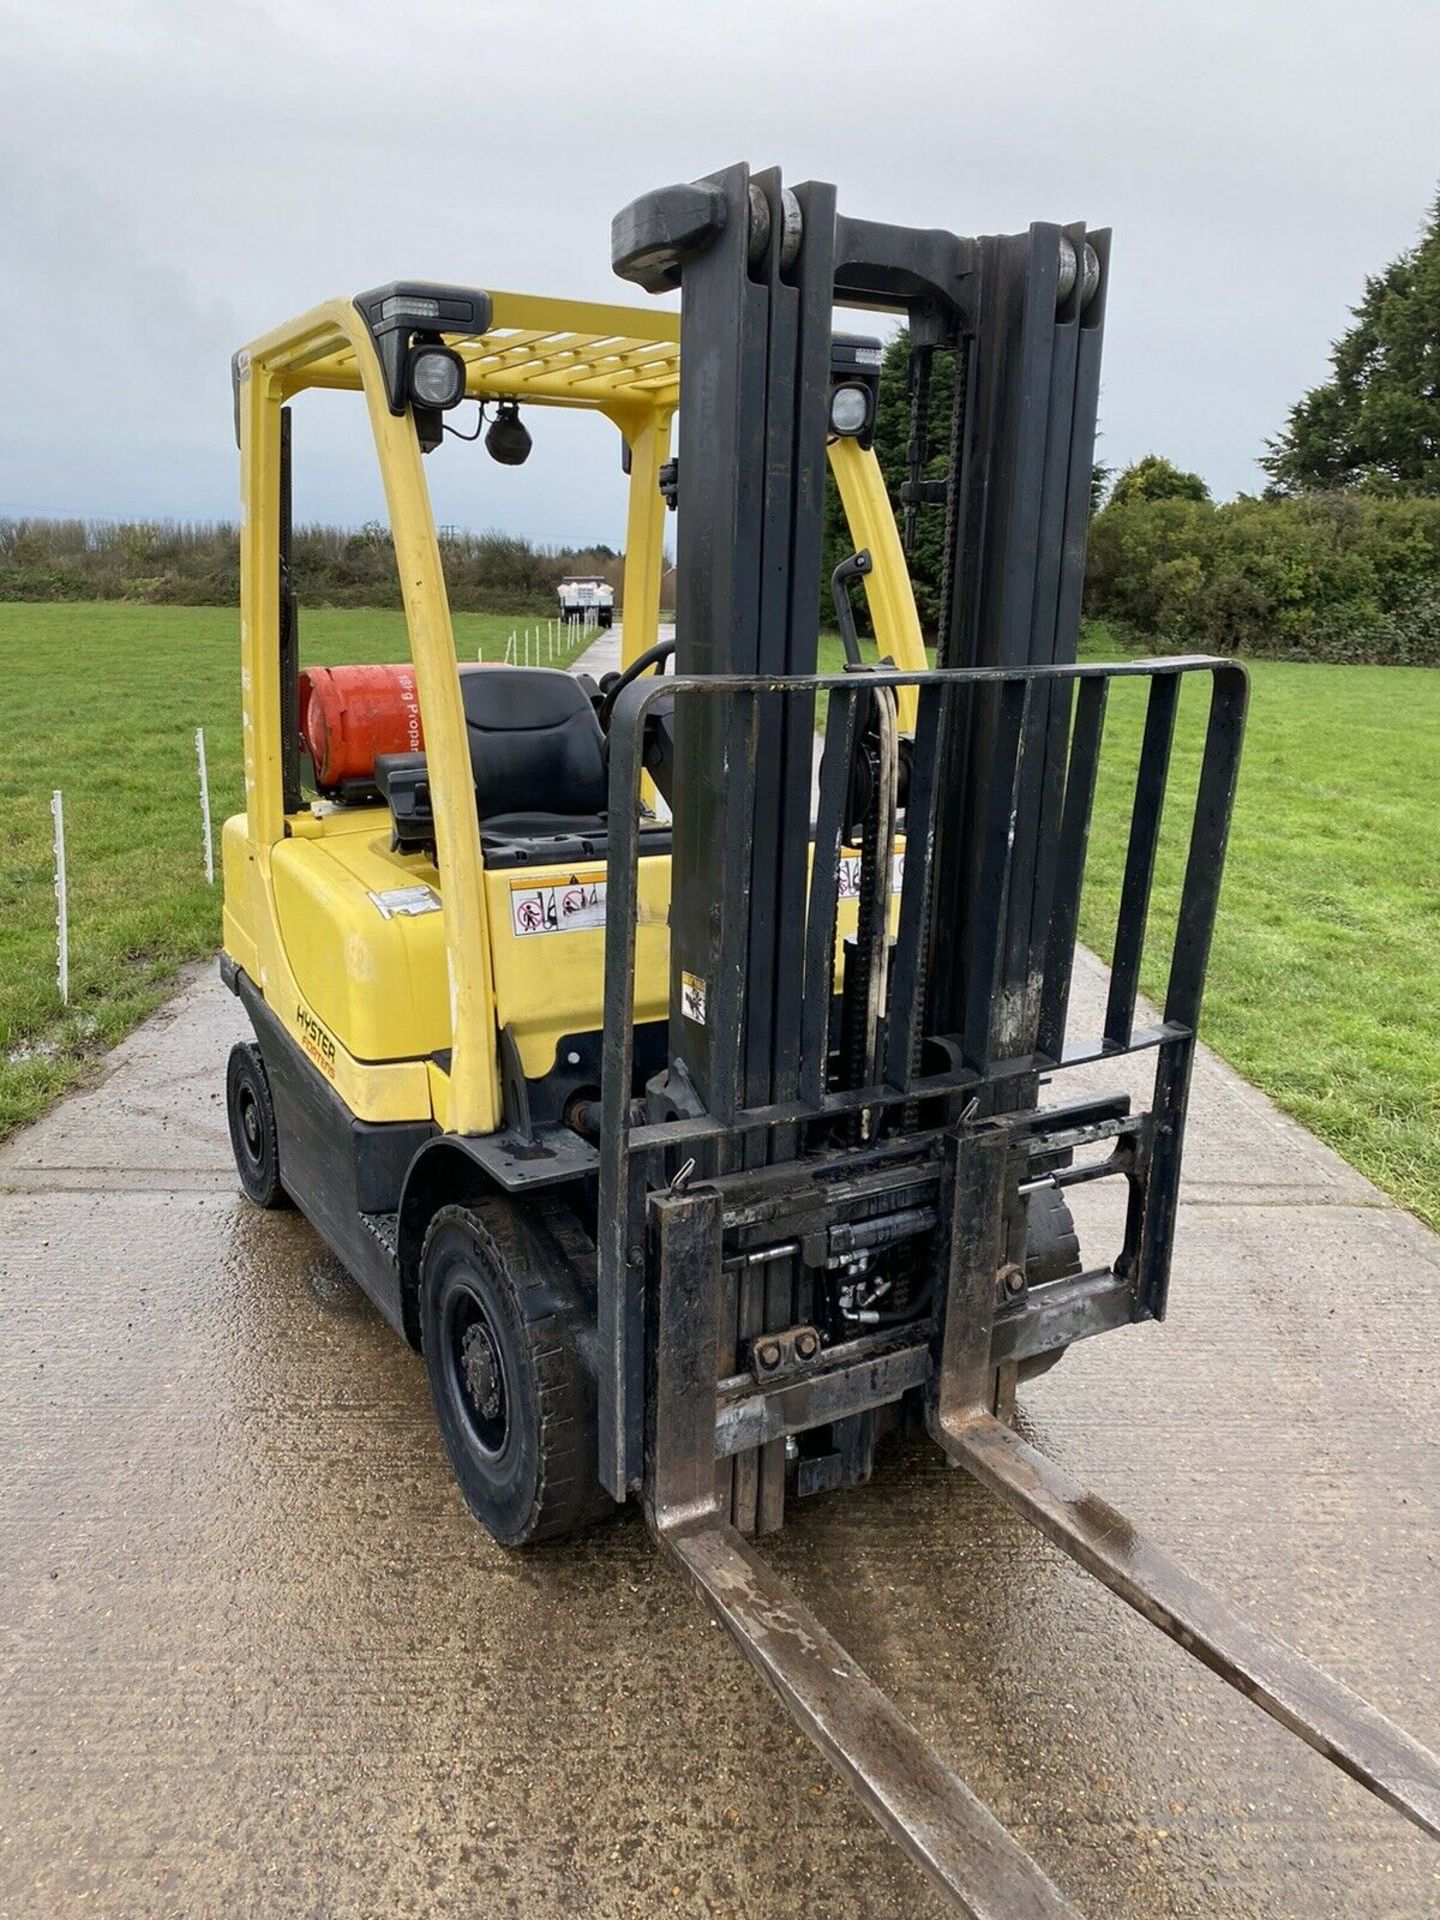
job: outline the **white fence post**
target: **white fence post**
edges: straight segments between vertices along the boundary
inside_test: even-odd
[[[214,886],[214,863],[211,813],[205,740],[203,727],[197,727],[195,737],[203,835],[204,864],[207,884]]]
[[[54,833],[55,887],[57,906],[57,983],[62,1006],[68,1006],[68,888],[63,805],[63,794],[59,789],[52,792],[52,816]]]

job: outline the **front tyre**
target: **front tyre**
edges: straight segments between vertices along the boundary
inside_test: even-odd
[[[293,1205],[281,1181],[278,1135],[274,1106],[260,1048],[253,1043],[238,1043],[231,1049],[227,1069],[226,1093],[229,1133],[241,1187],[251,1201],[265,1209],[279,1209]]]
[[[563,1537],[596,1517],[606,1504],[597,1480],[595,1389],[579,1358],[577,1312],[547,1280],[536,1258],[543,1237],[529,1235],[511,1204],[497,1199],[474,1207],[451,1205],[437,1211],[427,1230],[420,1261],[419,1308],[422,1344],[436,1418],[457,1482],[473,1514],[502,1545],[520,1546]]]
[[[1061,1189],[1048,1186],[1037,1189],[1027,1197],[1027,1279],[1031,1286],[1078,1275],[1082,1269],[1079,1241],[1072,1216]],[[1023,1382],[1035,1379],[1055,1368],[1068,1348],[1062,1346],[1021,1361],[1019,1377]]]

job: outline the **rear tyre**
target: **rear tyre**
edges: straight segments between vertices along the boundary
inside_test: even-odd
[[[278,1134],[273,1101],[260,1048],[255,1043],[238,1043],[233,1047],[228,1061],[226,1089],[228,1126],[240,1184],[247,1197],[258,1206],[271,1210],[285,1208],[293,1204],[281,1181]]]
[[[440,1209],[429,1224],[420,1259],[419,1306],[422,1344],[436,1418],[457,1482],[472,1513],[502,1545],[521,1546],[561,1538],[593,1520],[611,1505],[598,1484],[595,1391],[579,1354],[580,1314],[543,1272],[547,1235],[528,1232],[516,1208],[498,1199],[470,1207],[454,1205]]]

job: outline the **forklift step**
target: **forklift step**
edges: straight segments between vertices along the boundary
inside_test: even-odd
[[[758,1554],[727,1524],[715,1522],[659,1534],[715,1613],[797,1722],[847,1781],[866,1808],[963,1913],[975,1920],[1080,1920],[1078,1911],[964,1783],[941,1760],[912,1725]]]

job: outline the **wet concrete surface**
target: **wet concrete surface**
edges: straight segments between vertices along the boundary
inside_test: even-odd
[[[284,1916],[286,1920],[692,1915],[878,1920],[946,1911],[788,1722],[631,1516],[561,1549],[517,1557],[492,1546],[465,1514],[434,1433],[421,1366],[389,1333],[297,1215],[257,1213],[235,1195],[223,1114],[223,1065],[240,1013],[207,972],[115,1053],[102,1086],[67,1101],[0,1158],[0,1914],[10,1917]],[[1200,1068],[1171,1319],[1082,1346],[1021,1397],[1026,1431],[1237,1600],[1435,1745],[1440,1739],[1440,1243],[1218,1065]],[[1093,1920],[1187,1916],[1399,1920],[1440,1915],[1440,1852],[1145,1626],[961,1475],[917,1451],[889,1454],[869,1488],[800,1504],[767,1552]],[[1098,1202],[1085,1222],[1098,1241],[1114,1227]]]

